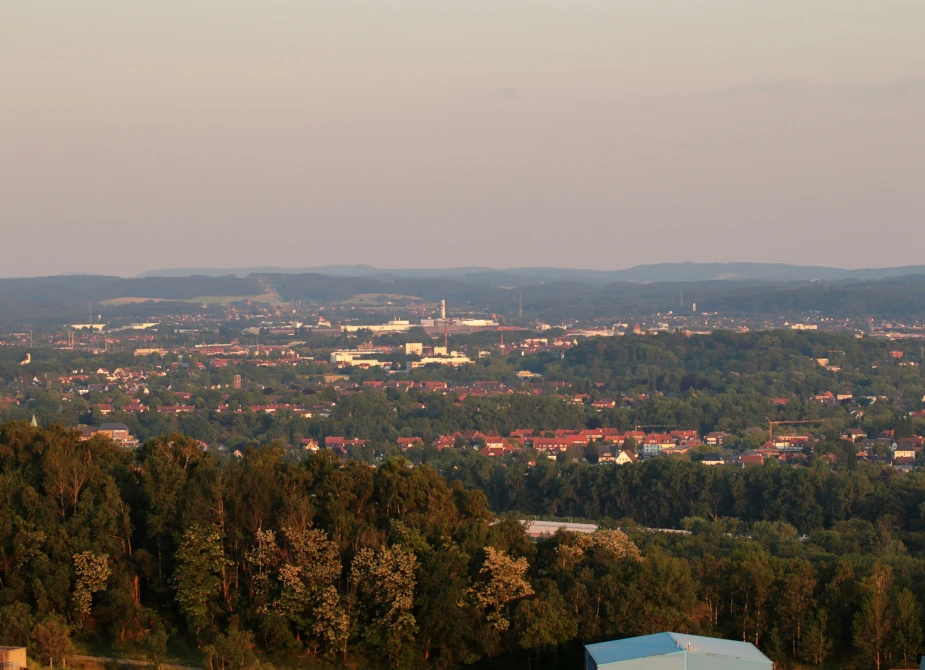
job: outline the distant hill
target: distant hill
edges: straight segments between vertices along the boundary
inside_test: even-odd
[[[229,299],[257,297],[267,293],[264,287],[257,278],[203,276],[130,278],[91,275],[62,276],[10,279],[0,279],[0,326],[10,326],[86,322],[88,311],[106,316],[115,314],[125,317],[136,315],[141,317],[159,313],[198,312],[201,302],[218,303]],[[148,300],[163,301],[161,306],[153,306]],[[124,305],[114,306],[107,303],[125,301]]]
[[[387,300],[395,306],[446,299],[452,310],[493,314],[514,319],[522,300],[524,318],[557,322],[573,319],[623,320],[672,311],[689,311],[696,302],[699,311],[717,312],[729,316],[799,316],[811,313],[837,318],[882,318],[925,321],[925,267],[853,271],[768,264],[664,264],[611,272],[546,268],[495,270],[483,268],[458,268],[445,271],[419,270],[384,271],[366,266],[339,267],[326,273],[262,273],[241,277],[230,274],[135,278],[76,276],[0,279],[0,326],[9,329],[33,325],[70,323],[86,320],[89,308],[105,319],[142,319],[157,315],[202,313],[203,305],[212,311],[227,303],[248,300],[267,303],[297,300],[316,305],[343,303],[359,307],[384,304]],[[802,277],[796,280],[782,280],[791,276]]]
[[[302,268],[261,267],[216,269],[212,268],[166,269],[144,273],[141,277],[234,276],[243,277],[254,275],[306,274],[391,280],[398,278],[441,278],[495,286],[508,286],[555,281],[576,281],[598,286],[619,282],[651,283],[656,282],[692,282],[717,280],[738,281],[758,280],[791,282],[802,281],[874,280],[915,275],[925,275],[925,265],[887,268],[851,269],[771,263],[705,263],[684,262],[641,265],[621,270],[599,270],[570,268],[534,267],[499,269],[480,267],[465,267],[438,269],[386,269],[365,265],[336,265]]]
[[[264,293],[263,286],[254,278],[244,278],[233,276],[201,276],[130,278],[88,275],[66,276],[59,276],[13,279],[0,279],[0,299],[5,299],[43,302],[60,300],[99,301],[127,297],[168,300],[186,300],[202,296],[253,296]]]

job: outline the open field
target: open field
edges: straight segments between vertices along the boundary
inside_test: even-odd
[[[381,306],[384,300],[391,303],[400,302],[406,304],[414,302],[419,302],[423,299],[417,296],[396,294],[365,293],[367,294],[355,294],[343,303],[347,304]]]
[[[277,293],[269,292],[260,295],[228,296],[199,296],[187,299],[171,298],[123,297],[101,301],[101,304],[108,306],[116,306],[149,302],[180,302],[193,304],[214,305],[222,305],[249,300],[253,302],[266,303],[276,305],[280,302]]]

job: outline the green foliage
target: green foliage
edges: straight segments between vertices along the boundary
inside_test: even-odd
[[[66,622],[62,617],[51,616],[36,624],[31,633],[31,653],[45,665],[49,665],[55,662],[61,663],[66,655],[71,653],[72,647],[70,637],[70,630]]]
[[[312,663],[377,668],[457,667],[482,661],[564,667],[580,664],[580,643],[671,630],[750,640],[783,665],[890,667],[910,664],[923,648],[921,584],[925,583],[925,476],[917,472],[901,475],[860,463],[850,469],[815,461],[804,467],[707,468],[697,463],[658,459],[633,466],[486,459],[476,454],[444,452],[431,461],[454,479],[448,482],[434,467],[391,458],[376,467],[335,458],[330,451],[292,462],[278,446],[248,450],[242,459],[221,463],[187,439],[174,434],[131,454],[62,430],[0,425],[0,643],[26,643],[43,663],[67,654],[71,638],[90,650],[119,645],[161,665],[175,647],[203,654],[194,661],[214,670],[235,670],[305,655]],[[495,516],[508,511],[598,519],[604,529],[588,536],[565,532],[531,543],[515,515]],[[656,532],[684,524],[691,534]]]
[[[224,555],[219,531],[208,526],[194,525],[186,530],[177,552],[177,568],[173,578],[176,588],[176,596],[181,612],[187,619],[191,626],[197,631],[210,622],[209,604],[219,595],[222,582],[221,577],[227,562]]]
[[[7,646],[26,646],[29,641],[33,628],[33,614],[31,608],[25,602],[14,602],[0,608],[0,645]]]

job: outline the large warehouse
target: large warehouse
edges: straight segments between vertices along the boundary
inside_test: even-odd
[[[657,634],[600,643],[586,646],[586,670],[773,670],[773,662],[752,644],[748,643],[677,633],[666,632]]]

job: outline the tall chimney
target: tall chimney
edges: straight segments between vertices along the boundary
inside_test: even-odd
[[[440,318],[442,319],[446,319],[446,303],[445,299],[441,299],[441,309]]]

